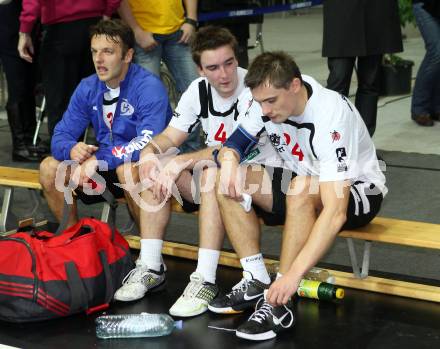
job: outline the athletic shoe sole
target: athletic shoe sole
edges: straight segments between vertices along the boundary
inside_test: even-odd
[[[118,297],[119,298],[114,297],[114,300],[118,301],[127,302],[133,302],[141,299],[148,293],[153,293],[158,292],[164,289],[165,288],[166,280],[166,278],[162,283],[157,285],[152,288],[148,289],[141,297],[135,298],[125,298],[125,299]]]
[[[275,338],[278,335],[273,331],[271,330],[266,332],[257,334],[252,334],[236,331],[236,336],[241,338],[249,340],[258,341],[266,340]]]
[[[169,311],[170,315],[178,317],[191,317],[199,315],[204,313],[209,309],[206,307],[202,306],[197,309],[191,312],[183,312],[179,313],[179,311],[175,311],[171,309]]]

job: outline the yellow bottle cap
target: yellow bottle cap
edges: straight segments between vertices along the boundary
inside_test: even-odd
[[[345,293],[344,289],[340,288],[337,288],[335,295],[337,299],[343,299],[345,294]]]

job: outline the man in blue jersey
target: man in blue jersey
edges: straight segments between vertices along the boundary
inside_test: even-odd
[[[84,202],[89,203],[102,200],[96,193],[101,191],[101,186],[95,187],[95,177],[100,182],[105,182],[111,192],[117,197],[125,196],[131,214],[138,224],[141,211],[127,191],[127,185],[123,190],[114,183],[137,183],[139,169],[134,165],[139,159],[140,150],[146,146],[153,136],[161,132],[167,125],[171,117],[171,109],[169,105],[166,89],[158,78],[132,62],[135,41],[133,33],[130,28],[118,20],[100,22],[91,29],[91,51],[96,73],[82,80],[74,92],[62,119],[55,128],[51,144],[52,156],[45,159],[40,166],[40,182],[49,206],[57,219],[61,220],[64,194],[59,188],[70,181],[77,185],[76,192]],[[98,144],[92,145],[78,140],[91,122]],[[68,226],[77,222],[76,200],[68,218]],[[69,160],[69,166],[59,166],[65,162]]]

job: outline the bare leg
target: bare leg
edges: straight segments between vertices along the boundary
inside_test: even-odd
[[[64,193],[57,190],[55,186],[56,173],[60,162],[52,157],[47,157],[40,163],[40,183],[42,186],[44,195],[51,211],[54,215],[56,219],[60,222],[63,214]],[[76,200],[74,197],[73,205],[70,211],[67,226],[68,227],[77,223],[78,219],[77,214],[77,205]],[[68,169],[65,174],[64,182],[66,186],[70,176],[70,170]]]
[[[295,177],[291,183],[291,188],[295,190],[293,195],[286,195],[286,219],[283,232],[280,260],[280,266],[279,270],[282,275],[289,270],[293,262],[305,244],[310,234],[306,233],[299,234],[298,232],[311,232],[314,224],[317,218],[317,213],[322,205],[319,193],[314,194],[310,194],[310,189],[311,181],[310,177]],[[300,217],[297,216],[300,211]]]
[[[210,168],[203,171],[201,182],[202,188],[207,188],[207,191],[201,190],[201,203],[199,211],[199,247],[202,248],[214,250],[220,250],[222,247],[224,239],[225,231],[221,217],[219,208],[215,192],[215,186],[208,183],[210,181],[215,181],[217,168]]]
[[[127,202],[128,208],[138,228],[140,227],[140,209],[133,198],[134,197],[130,194],[134,189],[133,187],[139,182],[138,169],[134,163],[126,163],[119,166],[116,170],[117,175],[119,182],[125,186],[127,190],[124,190],[124,196]],[[130,176],[130,178],[126,177]]]
[[[216,192],[218,202],[225,227],[230,241],[240,259],[249,256],[260,253],[260,225],[258,217],[253,209],[247,214],[238,202],[228,198],[221,194],[217,188]],[[259,189],[251,195],[255,203],[265,209],[272,206],[272,194],[261,194],[261,184],[264,178],[267,174],[263,168],[259,171],[254,171],[249,167],[247,171],[246,180],[246,186],[253,184],[259,184]]]

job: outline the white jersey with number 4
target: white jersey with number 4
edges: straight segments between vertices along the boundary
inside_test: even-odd
[[[267,132],[270,141],[275,149],[284,160],[285,166],[301,175],[311,175],[319,177],[319,181],[336,181],[349,180],[353,183],[359,181],[375,184],[385,196],[387,191],[385,184],[385,177],[380,169],[374,145],[365,125],[359,113],[351,102],[344,96],[325,88],[310,76],[302,75],[304,83],[308,91],[309,97],[302,115],[296,116],[291,116],[284,122],[279,124],[271,122],[268,117],[262,116],[260,107],[253,103],[246,113],[247,117],[241,120],[242,127],[252,135],[258,138],[263,131]]]
[[[182,96],[176,108],[169,125],[174,128],[189,133],[201,122],[206,141],[205,142],[208,147],[217,146],[223,144],[239,124],[242,117],[249,106],[252,100],[249,90],[244,85],[244,80],[247,70],[239,67],[237,71],[238,77],[238,85],[232,96],[225,98],[219,95],[215,88],[211,86],[205,77],[201,77],[193,81]],[[270,160],[269,166],[277,167],[281,167],[283,162],[281,158],[277,155],[270,143],[262,141],[259,145],[255,147],[248,157],[247,162],[252,163],[266,163],[266,159]]]

